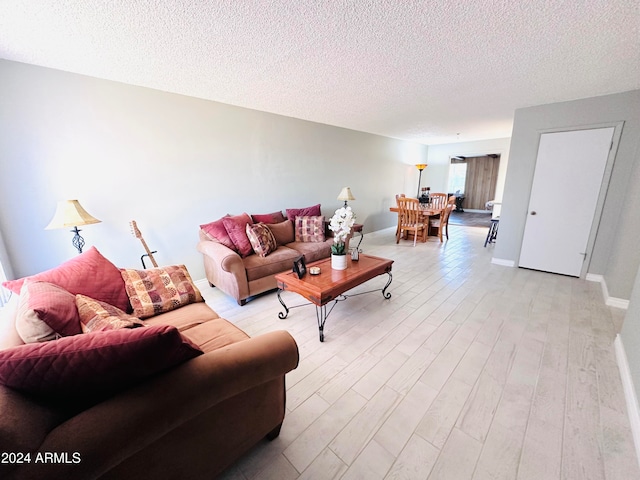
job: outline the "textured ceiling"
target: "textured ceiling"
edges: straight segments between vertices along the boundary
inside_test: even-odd
[[[18,61],[163,90],[342,127],[431,144],[509,137],[515,108],[607,94],[640,88],[640,2],[636,0],[466,0],[460,1],[368,0],[254,0],[189,1],[129,0],[102,2],[91,0],[1,0],[0,5],[0,58]]]

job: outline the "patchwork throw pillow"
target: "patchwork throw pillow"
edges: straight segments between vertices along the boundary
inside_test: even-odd
[[[103,256],[95,247],[91,248],[55,268],[21,279],[4,282],[2,285],[15,293],[19,294],[25,279],[48,282],[60,286],[72,294],[82,294],[111,304],[125,311],[129,309],[129,302],[123,281],[119,269]]]
[[[213,222],[206,224],[200,225],[200,228],[211,238],[216,240],[220,243],[233,250],[233,251],[237,251],[236,247],[231,239],[228,234],[223,222],[223,217]],[[227,218],[229,215],[226,215]]]
[[[222,219],[225,228],[229,236],[236,248],[236,250],[243,258],[254,252],[246,233],[246,224],[254,224],[248,214],[244,213],[240,215],[225,217]]]
[[[262,214],[250,215],[254,223],[258,223],[273,224],[282,222],[286,220],[286,219],[280,210],[269,214]]]
[[[137,318],[129,315],[116,307],[83,295],[76,295],[75,300],[83,333],[95,331],[100,331],[113,330],[123,328],[134,328],[146,326],[145,324]]]
[[[76,335],[82,332],[80,325],[79,317],[75,302],[75,296],[59,286],[46,282],[34,281],[27,279],[24,283],[20,292],[18,309],[15,322],[18,333],[25,343],[39,342],[52,340],[62,336]]]
[[[246,232],[255,253],[262,257],[266,257],[268,254],[277,249],[277,245],[276,240],[268,226],[262,222],[257,224],[251,225],[247,224],[246,228]]]
[[[319,204],[308,207],[293,209],[286,209],[286,216],[290,221],[295,222],[295,218],[298,216],[321,216],[321,204]]]
[[[53,400],[63,400],[73,402],[94,401],[136,384],[148,377],[182,363],[203,353],[200,349],[180,334],[174,326],[158,325],[143,328],[103,331],[65,337],[50,342],[26,344],[0,351],[0,384],[27,393]]]
[[[293,222],[289,220],[284,220],[286,221],[276,224],[269,225],[269,228],[275,238],[277,245],[285,245],[295,241],[295,234],[294,229]]]
[[[304,216],[295,218],[295,241],[300,242],[313,242],[317,243],[325,241],[325,233],[324,216]]]
[[[185,305],[192,303],[204,301],[202,295],[194,284],[189,273],[184,265],[177,265],[145,270],[121,269],[121,274],[126,286],[126,290],[133,310],[133,315],[141,320],[158,314],[167,312]]]

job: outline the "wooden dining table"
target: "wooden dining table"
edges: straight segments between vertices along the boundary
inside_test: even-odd
[[[422,214],[426,219],[427,225],[429,217],[433,216],[437,216],[441,215],[444,211],[445,207],[439,208],[428,206],[421,204],[420,206],[420,210]],[[399,208],[396,206],[389,208],[390,212],[399,213]],[[427,228],[427,235],[430,235],[429,229],[431,228]]]

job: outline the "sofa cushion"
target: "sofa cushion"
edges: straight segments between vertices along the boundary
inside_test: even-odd
[[[285,221],[286,219],[280,210],[279,211],[267,214],[252,214],[251,216],[253,223],[261,223],[270,224],[279,223]]]
[[[295,242],[310,242],[319,243],[325,241],[325,227],[324,216],[298,216],[295,220]]]
[[[181,335],[175,327],[163,325],[150,327],[104,331],[66,337],[48,342],[27,344],[0,351],[0,384],[27,393],[54,399],[77,401],[98,399],[138,383],[153,374],[161,372],[201,354],[201,350]]]
[[[192,327],[182,332],[183,336],[187,338],[201,349],[205,353],[248,339],[248,335],[237,327],[226,320],[221,318],[218,318]]]
[[[133,315],[141,319],[147,318],[191,303],[204,301],[200,292],[193,282],[184,264],[145,270],[121,269],[121,274],[126,286],[126,290],[133,310]]]
[[[76,295],[75,300],[79,316],[82,329],[84,333],[95,331],[101,331],[112,330],[122,328],[135,328],[144,326],[143,322],[137,318],[129,315],[116,307],[83,295]]]
[[[298,255],[303,255],[305,259],[306,264],[329,257],[331,254],[331,246],[334,240],[330,239],[322,243],[300,242],[294,242],[287,244],[287,247],[297,252]]]
[[[168,325],[175,326],[181,333],[193,327],[221,317],[204,302],[198,302],[144,320],[145,324],[150,326],[155,325]]]
[[[52,283],[61,287],[73,294],[82,294],[113,305],[125,311],[129,309],[129,303],[122,278],[118,268],[103,256],[94,246],[89,249],[57,267],[25,278],[4,282],[3,285],[18,295],[26,278],[35,281],[42,281]]]
[[[213,222],[199,226],[210,238],[217,240],[220,243],[233,250],[233,251],[237,251],[236,247],[230,237],[224,225],[223,220],[224,217]],[[226,215],[227,218],[230,215]]]
[[[295,217],[300,216],[321,216],[321,204],[311,206],[307,207],[290,209],[286,209],[286,216],[291,222],[295,222]]]
[[[262,257],[255,255],[248,257],[243,260],[248,280],[251,281],[263,278],[287,270],[293,269],[293,261],[301,255],[296,251],[284,246],[280,246],[267,257]]]
[[[248,214],[244,213],[236,216],[223,217],[223,224],[229,236],[236,248],[236,250],[243,258],[254,252],[246,233],[246,224],[254,224]]]
[[[285,220],[284,222],[269,225],[269,228],[273,235],[276,240],[276,243],[278,246],[285,245],[295,240],[295,234],[293,226],[293,222],[289,220]]]
[[[46,282],[34,281],[26,279],[21,290],[20,299],[16,320],[16,329],[25,343],[48,341],[63,336],[73,335],[81,333],[79,318],[75,303],[75,296],[59,286]]]
[[[246,224],[246,233],[253,249],[255,253],[262,257],[266,256],[277,248],[276,240],[268,226],[263,223],[254,224],[254,225]]]

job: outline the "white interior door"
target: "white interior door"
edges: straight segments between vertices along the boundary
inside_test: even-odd
[[[587,246],[613,135],[614,127],[541,134],[540,141],[519,263],[522,267],[579,277],[586,254]]]

